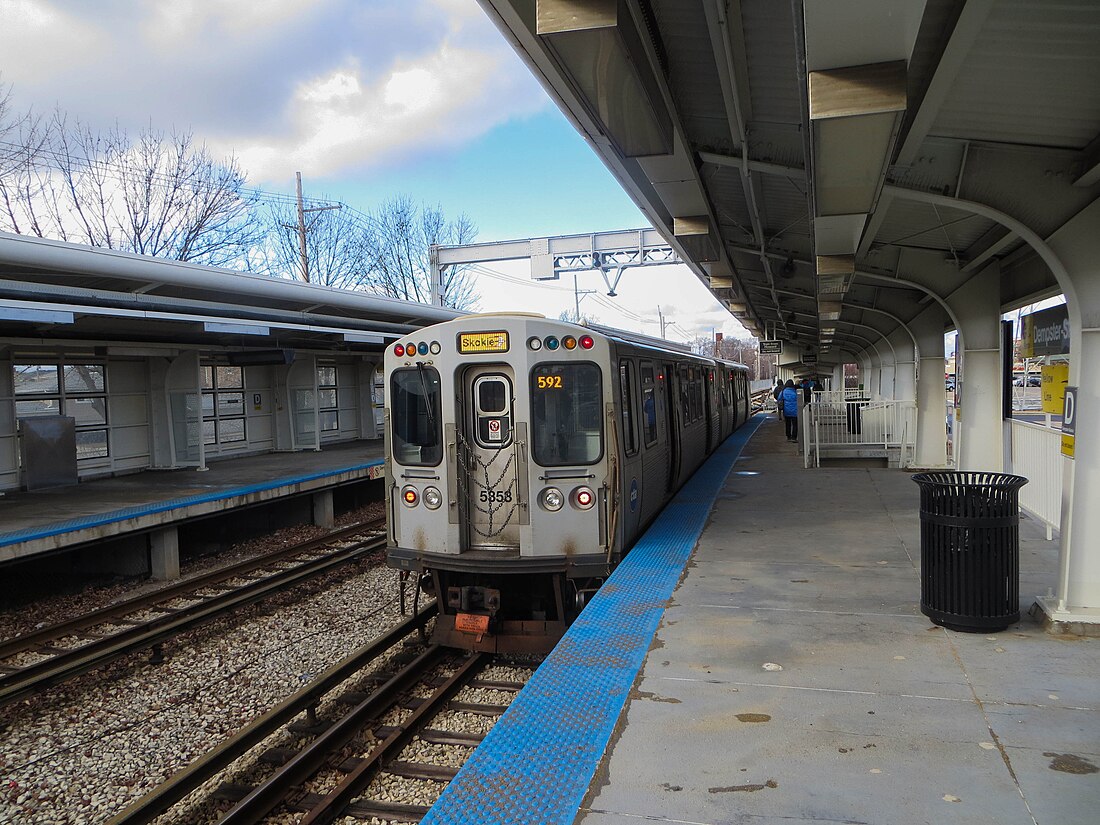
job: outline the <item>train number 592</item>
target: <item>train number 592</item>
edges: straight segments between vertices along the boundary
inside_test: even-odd
[[[486,490],[484,489],[480,491],[480,501],[488,503],[512,502],[512,490],[499,491],[495,490]]]
[[[561,389],[563,386],[563,378],[559,375],[551,375],[547,376],[539,375],[536,380],[538,389]]]

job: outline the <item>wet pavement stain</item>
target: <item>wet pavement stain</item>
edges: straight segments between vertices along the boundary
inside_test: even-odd
[[[664,783],[660,786],[666,790],[674,792],[678,792],[683,790],[682,786],[676,785],[671,785],[668,783]]]
[[[714,787],[708,789],[708,793],[748,792],[754,792],[769,788],[773,789],[778,787],[778,783],[774,780],[770,779],[763,784],[750,784],[734,786]]]
[[[637,691],[633,694],[635,698],[658,702],[679,704],[682,700],[675,698],[661,696],[655,693],[642,691]]]
[[[1044,756],[1053,758],[1049,768],[1053,770],[1078,775],[1090,774],[1100,772],[1099,768],[1088,760],[1073,754],[1060,754],[1052,752],[1044,752]]]
[[[768,714],[756,713],[742,713],[736,714],[736,718],[740,721],[746,723],[760,723],[770,721],[772,717]]]

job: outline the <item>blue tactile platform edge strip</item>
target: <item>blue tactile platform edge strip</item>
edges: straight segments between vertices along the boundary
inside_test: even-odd
[[[142,517],[176,509],[212,502],[312,481],[351,472],[366,470],[384,464],[383,459],[371,462],[304,475],[281,478],[271,481],[209,493],[198,494],[147,504],[138,505],[10,532],[0,532],[0,547],[46,538],[61,534]]]
[[[617,723],[667,604],[703,529],[712,506],[741,450],[763,419],[759,415],[728,439],[691,479],[636,544],[422,820],[421,825],[566,825],[573,822]]]

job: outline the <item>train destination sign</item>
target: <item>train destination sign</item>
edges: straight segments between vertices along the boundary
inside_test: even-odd
[[[509,336],[507,331],[492,331],[488,332],[459,333],[458,340],[458,350],[460,354],[474,354],[507,352],[509,348]]]
[[[759,352],[762,354],[782,354],[782,340],[759,340]]]

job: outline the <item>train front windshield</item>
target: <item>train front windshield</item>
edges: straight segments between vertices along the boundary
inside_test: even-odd
[[[392,450],[394,459],[402,465],[438,465],[442,458],[441,388],[439,375],[436,369],[425,367],[395,371],[392,376],[391,401]]]
[[[543,364],[534,368],[531,375],[533,434],[533,458],[541,466],[554,466],[596,463],[602,456],[601,378],[598,366],[590,363],[572,364]]]

